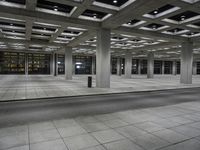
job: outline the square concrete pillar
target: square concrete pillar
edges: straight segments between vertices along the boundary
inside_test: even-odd
[[[57,60],[56,56],[57,58],[56,53],[53,53],[52,55],[51,68],[51,74],[54,76],[58,75],[56,74],[57,70],[56,72],[57,68]]]
[[[72,72],[73,68],[72,57],[72,47],[66,47],[65,50],[65,79],[68,80],[72,80]]]
[[[180,83],[187,84],[192,84],[192,75],[193,59],[193,43],[188,41],[189,42],[186,42],[182,43],[181,58],[181,72]]]
[[[176,75],[177,73],[176,61],[173,61],[172,68],[172,75]]]
[[[98,29],[97,32],[97,43],[96,60],[96,86],[99,88],[109,88],[110,86],[110,52],[110,44],[111,30],[109,29]]]
[[[132,74],[132,56],[131,52],[127,52],[125,56],[125,78],[130,79]]]
[[[121,76],[122,72],[121,67],[121,58],[119,56],[117,59],[117,75],[120,76]]]
[[[197,75],[197,62],[193,62],[193,75]]]
[[[147,56],[148,57],[147,60],[147,78],[153,78],[154,76],[154,53],[153,52],[149,52]]]

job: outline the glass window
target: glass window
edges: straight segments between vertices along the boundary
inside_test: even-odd
[[[65,55],[58,55],[58,63],[57,61],[58,65],[58,74],[65,74]]]
[[[5,52],[0,52],[0,74],[25,74],[25,54],[23,53]]]
[[[155,60],[154,63],[154,74],[162,74],[162,61]]]
[[[46,54],[28,54],[28,68],[29,74],[50,74],[50,55]]]
[[[92,56],[74,56],[75,68],[75,74],[91,74],[92,68]]]

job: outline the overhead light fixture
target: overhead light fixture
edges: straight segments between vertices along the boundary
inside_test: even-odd
[[[116,0],[112,0],[114,1],[112,2],[116,4],[118,1]]]
[[[154,10],[154,12],[152,13],[157,14],[158,12],[158,10]]]
[[[54,6],[54,11],[58,11],[58,6]]]
[[[181,19],[182,21],[185,20],[185,16],[181,16]]]
[[[93,14],[93,18],[97,18],[97,14]]]

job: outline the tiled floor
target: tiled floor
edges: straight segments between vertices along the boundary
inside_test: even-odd
[[[85,95],[95,94],[114,93],[124,92],[141,91],[155,90],[164,89],[171,89],[189,87],[200,87],[200,76],[193,76],[193,85],[184,85],[179,83],[180,76],[164,75],[158,75],[153,79],[147,79],[145,75],[143,76],[133,75],[132,79],[126,79],[122,76],[123,77],[115,76],[111,76],[111,88],[95,88],[95,76],[93,76],[93,88],[87,88],[87,75],[77,76],[79,75],[73,76],[73,81],[66,81],[63,76],[56,77],[44,75],[31,75],[27,76],[19,75],[0,75],[0,101],[9,100],[24,99],[28,99],[48,97],[60,97],[64,96]]]
[[[189,102],[187,103],[182,103],[174,105],[133,110],[129,110],[111,113],[112,114],[106,114],[87,116],[81,116],[74,118],[65,118],[58,120],[52,120],[45,122],[33,123],[0,129],[0,150],[200,150],[200,102]]]

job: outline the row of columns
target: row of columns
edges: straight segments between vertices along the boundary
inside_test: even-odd
[[[110,86],[110,75],[111,65],[110,59],[111,61],[110,54],[110,44],[111,30],[109,29],[99,29],[97,32],[97,40],[96,61],[96,86],[100,88],[109,88]],[[188,42],[182,44],[181,59],[181,76],[180,81],[181,83],[190,84],[192,83],[192,66],[193,60],[192,43],[188,41]],[[65,77],[68,81],[72,79],[73,70],[72,55],[72,47],[66,47],[65,50]],[[125,56],[125,77],[127,78],[131,78],[132,70],[132,55],[130,51],[127,51],[126,55]],[[154,55],[153,51],[148,53],[147,72],[147,77],[149,78],[153,78],[154,74]],[[119,58],[117,61],[117,74],[121,76],[121,63]],[[56,75],[58,70],[56,68],[58,67],[52,67],[52,74]],[[55,53],[52,62],[54,65],[57,60],[56,54]],[[173,74],[176,74],[176,66],[174,61],[173,66]],[[95,67],[93,62],[92,71],[93,75],[94,73]],[[140,64],[138,68],[141,68]]]

